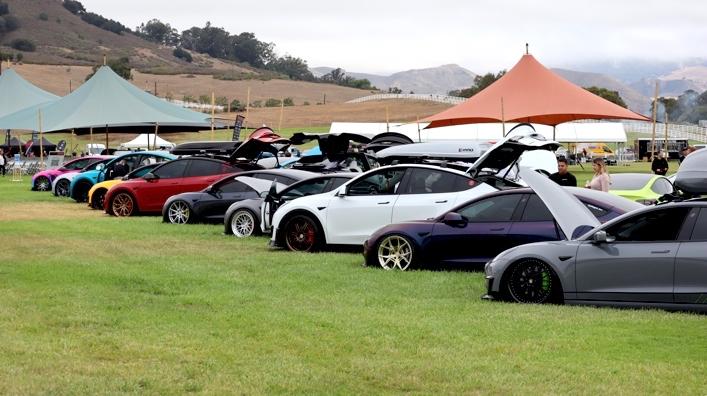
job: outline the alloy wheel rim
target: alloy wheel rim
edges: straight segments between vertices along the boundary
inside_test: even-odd
[[[310,220],[301,219],[290,224],[286,237],[288,246],[293,250],[298,251],[308,251],[312,249],[315,243],[316,233],[313,225]]]
[[[409,268],[409,267],[412,262],[412,247],[406,238],[398,236],[388,236],[380,243],[378,251],[378,261],[382,268],[389,270],[399,269],[399,270],[404,271]]]
[[[45,177],[40,177],[37,181],[37,190],[40,191],[46,191],[49,189],[50,183],[49,185],[49,180]]]
[[[105,193],[106,192],[98,192],[96,198],[95,197],[96,205],[96,209],[101,209],[104,207]]]
[[[178,201],[171,204],[168,211],[168,216],[171,223],[176,224],[186,224],[189,220],[190,214],[190,210],[187,204],[181,201]]]
[[[549,269],[546,264],[539,261],[532,261],[524,265],[518,265],[513,269],[509,283],[509,288],[513,298],[517,301],[527,303],[541,303],[547,301],[551,294],[552,288],[552,278]]]
[[[232,229],[235,236],[241,237],[245,237],[249,236],[253,233],[254,227],[254,221],[253,217],[249,212],[242,211],[233,216],[232,223]]]
[[[60,180],[57,185],[56,190],[58,196],[68,196],[68,184],[69,183],[64,180]]]
[[[131,216],[133,209],[133,202],[132,198],[128,195],[124,193],[120,193],[114,198],[112,208],[115,215],[120,217],[127,216]]]

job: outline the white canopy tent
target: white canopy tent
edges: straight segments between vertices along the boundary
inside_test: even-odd
[[[121,144],[120,147],[126,149],[141,149],[160,148],[164,147],[170,149],[176,146],[175,144],[166,140],[159,136],[156,137],[156,145],[155,142],[155,134],[150,134],[144,133],[139,135],[130,141]]]
[[[332,122],[329,133],[357,133],[371,138],[381,133],[390,132],[396,132],[406,135],[416,142],[426,142],[446,140],[498,140],[502,138],[504,129],[503,124],[497,123],[468,124],[424,129],[428,123],[420,123],[418,129],[418,123],[374,123]],[[619,122],[571,122],[558,125],[555,129],[555,140],[564,143],[588,143],[592,142],[615,143],[625,143],[627,139],[623,124]],[[536,131],[551,141],[553,137],[553,127],[539,124],[532,124]],[[506,123],[505,128],[506,133],[518,123]]]

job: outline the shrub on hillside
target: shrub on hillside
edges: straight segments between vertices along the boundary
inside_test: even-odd
[[[34,43],[27,39],[20,38],[13,40],[10,44],[11,47],[19,51],[32,52],[36,50],[36,47]]]
[[[237,112],[241,112],[245,110],[245,105],[242,104],[238,99],[234,99],[230,104],[230,107],[231,111]]]
[[[178,58],[190,63],[194,60],[193,59],[190,53],[180,47],[178,47],[173,50],[173,55]]]
[[[38,18],[43,21],[48,21],[48,19],[49,19],[47,14],[43,12],[39,14]]]
[[[9,12],[9,6],[7,3],[1,2],[0,3],[0,16],[5,15],[7,15]]]
[[[19,28],[19,20],[15,17],[11,15],[6,15],[4,16],[0,16],[0,34],[11,32]]]
[[[83,13],[87,12],[82,4],[82,3],[76,0],[63,0],[63,7],[69,11],[73,14],[77,15]]]
[[[294,103],[293,98],[289,97],[285,98],[284,97],[283,104],[285,106],[294,106]]]
[[[273,98],[269,98],[265,103],[265,107],[277,107],[281,106],[282,102],[281,100]]]

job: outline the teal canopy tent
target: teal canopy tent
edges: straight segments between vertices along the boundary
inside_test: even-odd
[[[22,110],[28,108],[56,101],[59,97],[43,90],[35,86],[24,79],[12,69],[6,69],[0,75],[0,118]],[[12,128],[2,128],[6,130]]]

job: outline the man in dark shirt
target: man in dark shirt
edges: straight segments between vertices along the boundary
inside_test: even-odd
[[[652,163],[652,170],[655,174],[660,175],[665,175],[668,171],[668,161],[666,160],[664,152],[660,152],[658,156],[655,156]]]
[[[558,172],[553,174],[548,177],[558,184],[562,186],[568,186],[577,187],[577,182],[575,176],[571,174],[568,170],[568,161],[563,157],[558,159]]]

